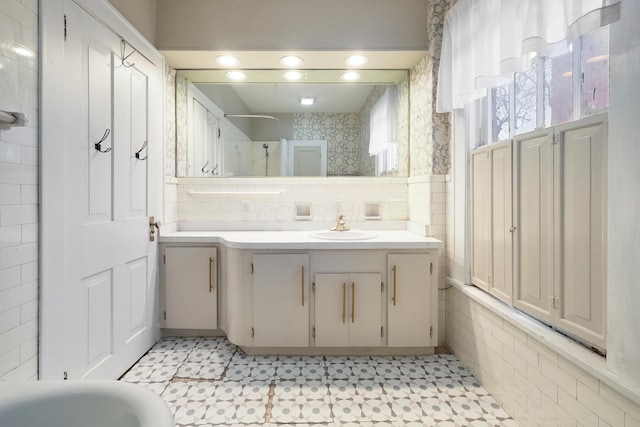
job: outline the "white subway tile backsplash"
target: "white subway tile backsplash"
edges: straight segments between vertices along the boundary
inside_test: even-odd
[[[37,184],[37,168],[33,166],[18,165],[10,164],[3,164],[0,168],[0,184]],[[13,132],[13,128],[12,130],[8,132]]]
[[[37,223],[38,219],[38,209],[37,205],[5,205],[0,207],[0,226],[7,226],[21,224],[28,224]]]
[[[603,419],[608,423],[614,426],[624,425],[624,411],[617,407],[583,384],[578,381],[577,392],[577,401],[586,407],[591,408],[599,417]]]
[[[4,353],[0,352],[0,377],[12,370],[18,367],[20,362],[20,351],[19,347],[11,348],[2,346],[0,347],[4,349],[9,349]],[[0,343],[2,343],[2,335],[0,335]]]
[[[38,148],[27,145],[23,145],[20,158],[20,162],[24,165],[31,166],[38,166]]]
[[[16,306],[0,313],[0,334],[5,332],[16,327],[20,324],[20,307]]]
[[[38,352],[38,338],[34,338],[20,345],[20,363],[24,363],[30,360],[35,359],[37,360]]]
[[[37,375],[38,277],[38,104],[38,41],[38,0],[0,0],[0,109],[8,111],[18,111],[25,114],[28,122],[26,127],[17,127],[0,131],[0,215],[0,313],[4,314],[3,331],[8,325],[16,326],[0,334],[0,380],[22,380],[35,379]],[[16,54],[15,47],[22,47],[32,51],[35,55],[28,57]],[[19,324],[15,325],[16,309],[19,313]]]
[[[0,227],[0,248],[20,245],[22,241],[22,229],[21,225],[14,225],[10,226]]]
[[[0,292],[13,287],[18,286],[21,282],[21,270],[20,266],[12,266],[8,268],[0,269]]]
[[[37,319],[38,313],[38,302],[37,298],[32,300],[25,303],[20,306],[20,323],[25,323],[31,320]]]
[[[21,190],[20,185],[16,184],[0,184],[0,205],[11,204],[19,204],[21,201]]]
[[[2,269],[35,261],[38,259],[38,247],[37,243],[31,243],[25,245],[8,247],[0,249],[0,269]]]
[[[21,164],[21,147],[19,144],[0,141],[0,163],[6,163]]]

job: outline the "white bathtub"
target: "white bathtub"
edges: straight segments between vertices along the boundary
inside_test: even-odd
[[[174,427],[173,417],[167,405],[158,395],[137,385],[116,381],[78,380],[80,381],[41,381],[19,382],[0,382],[0,427],[33,427],[37,426],[62,427]]]

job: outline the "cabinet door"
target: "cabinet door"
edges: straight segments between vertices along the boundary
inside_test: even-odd
[[[472,205],[472,283],[484,290],[489,291],[491,250],[489,251],[491,235],[491,153],[484,149],[479,151],[472,153],[472,187],[471,191]]]
[[[166,247],[164,251],[165,261],[165,304],[166,318],[165,327],[175,329],[217,329],[217,249],[213,247]]]
[[[605,323],[605,309],[606,253],[606,146],[602,124],[564,132],[559,149],[558,164],[562,173],[558,174],[558,195],[556,212],[559,229],[557,234],[561,239],[556,259],[557,272],[556,272],[559,326],[602,347],[606,344],[604,339]]]
[[[305,254],[258,254],[253,256],[253,313],[254,345],[266,347],[309,347],[309,285],[308,274],[309,256]]]
[[[514,306],[545,321],[551,321],[552,317],[550,296],[553,279],[553,198],[553,155],[552,134],[548,134],[516,142],[517,166],[516,239],[516,264]]]
[[[315,283],[315,323],[316,333],[315,344],[319,347],[344,347],[349,346],[372,347],[381,345],[382,312],[381,307],[381,273],[357,273],[355,274],[316,274],[314,279]]]
[[[315,281],[315,326],[316,330],[315,343],[316,347],[345,347],[349,345],[349,298],[350,284],[348,274],[316,274],[314,279]]]
[[[360,273],[356,274],[349,274],[348,291],[349,304],[348,311],[349,318],[347,319],[349,326],[349,346],[354,346],[369,347],[380,346],[382,341],[381,332],[382,321],[381,300],[381,274],[377,273]]]
[[[490,254],[491,268],[489,286],[490,293],[508,304],[512,304],[512,294],[513,286],[512,267],[513,263],[512,246],[512,161],[511,142],[497,146],[491,150],[491,246],[486,247],[486,252]]]
[[[435,276],[432,277],[431,268],[432,260],[430,254],[388,254],[388,261],[388,329],[388,347],[415,347],[432,345],[431,335],[438,337],[435,333],[431,334],[433,324],[431,320],[434,308],[432,304],[432,284],[437,283],[437,269],[434,265]]]

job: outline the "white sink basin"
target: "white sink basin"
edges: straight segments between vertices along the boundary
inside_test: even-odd
[[[377,234],[369,231],[361,230],[333,231],[329,230],[321,230],[310,233],[310,237],[321,239],[330,240],[365,240],[375,238]]]

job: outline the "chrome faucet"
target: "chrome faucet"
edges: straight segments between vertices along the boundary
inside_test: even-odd
[[[338,217],[337,223],[335,227],[331,228],[330,231],[348,231],[349,229],[346,225],[345,221],[344,220],[345,216],[341,214]]]

